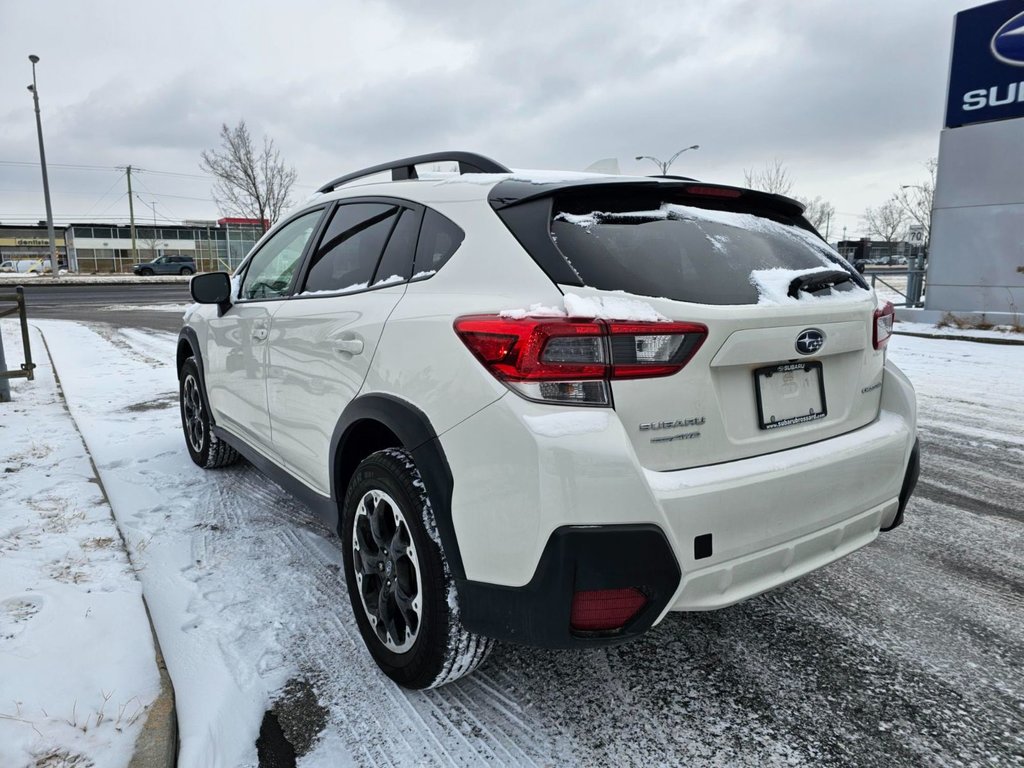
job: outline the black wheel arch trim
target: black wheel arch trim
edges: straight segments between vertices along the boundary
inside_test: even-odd
[[[428,417],[416,406],[400,398],[388,394],[373,393],[358,397],[348,404],[338,421],[333,432],[330,451],[331,483],[330,494],[340,507],[343,502],[346,488],[339,487],[339,461],[346,445],[360,421],[375,421],[390,430],[398,439],[405,450],[409,451],[424,481],[443,549],[453,576],[457,579],[463,579],[465,574],[451,513],[451,503],[454,484],[452,473],[436,432]]]
[[[920,439],[915,437],[915,442],[909,459],[899,497],[899,504],[897,513],[890,525],[880,530],[884,532],[890,531],[901,525],[904,521],[904,513],[910,498],[916,487],[920,473]]]
[[[182,368],[186,360],[192,356],[195,360],[199,375],[200,393],[211,427],[215,426],[215,419],[208,401],[204,365],[197,334],[193,328],[186,326],[180,330],[178,337],[178,343],[176,347],[176,370],[177,376],[180,382]],[[191,351],[191,355],[182,355],[182,342],[187,343]]]

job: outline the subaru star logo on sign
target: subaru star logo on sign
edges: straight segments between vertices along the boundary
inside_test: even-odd
[[[951,128],[982,122],[1024,117],[1024,0],[1002,0],[961,12],[956,15],[945,126]]]
[[[807,355],[813,354],[821,349],[825,340],[824,333],[817,329],[806,329],[799,334],[796,340],[795,347],[800,354]]]
[[[992,52],[998,60],[1011,65],[1024,67],[1024,12],[1017,15],[1004,24],[996,33],[992,40]]]

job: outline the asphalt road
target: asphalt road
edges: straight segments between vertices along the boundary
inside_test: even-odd
[[[177,312],[158,309],[116,309],[120,307],[143,307],[153,305],[183,305],[191,302],[187,283],[134,283],[118,285],[51,285],[33,284],[25,286],[27,312],[30,319],[65,319],[86,322],[102,322],[118,327],[133,327],[176,332],[181,328],[181,315]]]

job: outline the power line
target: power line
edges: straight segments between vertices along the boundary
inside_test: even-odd
[[[58,163],[48,163],[48,168],[56,168],[95,171],[118,171],[118,168],[109,166],[87,165],[68,164]],[[13,166],[36,167],[40,166],[40,162],[24,161],[18,161],[0,160],[0,165]]]
[[[121,180],[122,175],[117,177],[107,190],[98,198],[90,208],[89,210],[90,214],[101,201],[113,190],[114,186],[118,184]],[[119,200],[120,196],[116,199]]]

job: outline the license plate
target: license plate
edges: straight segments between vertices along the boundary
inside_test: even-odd
[[[827,414],[821,362],[809,362],[802,363],[787,363],[755,370],[755,388],[761,429],[774,429],[824,418]]]

